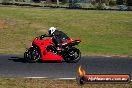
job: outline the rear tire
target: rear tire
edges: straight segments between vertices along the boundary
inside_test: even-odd
[[[64,57],[64,60],[68,63],[74,63],[78,62],[81,58],[81,53],[79,49],[75,48],[72,48],[68,50]]]

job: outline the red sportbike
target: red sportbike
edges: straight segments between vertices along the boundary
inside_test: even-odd
[[[81,53],[79,49],[75,48],[75,45],[77,45],[82,41],[79,39],[71,39],[65,34],[63,34],[63,36],[58,37],[61,38],[62,41],[61,45],[62,43],[62,48],[61,50],[57,50],[57,45],[55,44],[56,40],[52,37],[47,37],[43,35],[40,36],[35,38],[32,43],[32,45],[29,49],[28,48],[24,54],[24,58],[29,62],[36,62],[41,60],[44,61],[61,61],[59,62],[65,61],[69,63],[78,62],[81,58]]]

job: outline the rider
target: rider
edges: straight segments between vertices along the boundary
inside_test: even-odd
[[[62,31],[56,30],[58,29],[54,27],[50,27],[48,30],[48,35],[46,35],[44,36],[52,37],[53,42],[54,42],[57,47],[57,50],[62,50],[62,44],[61,44],[63,41],[63,35],[65,35]],[[67,39],[69,38],[68,36]]]

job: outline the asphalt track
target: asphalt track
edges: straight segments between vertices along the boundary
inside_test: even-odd
[[[82,66],[86,71],[87,74],[128,74],[132,75],[132,58],[128,57],[130,58],[110,57],[82,57],[81,60],[77,63],[68,63],[64,62],[60,63],[58,62],[49,62],[31,63],[25,63],[25,61],[22,55],[0,55],[0,77],[39,77],[37,78],[41,77],[56,78],[72,78],[76,77],[76,73],[78,69],[78,68],[81,64]]]

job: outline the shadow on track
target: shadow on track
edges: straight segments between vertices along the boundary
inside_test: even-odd
[[[27,62],[25,58],[17,57],[13,56],[15,57],[11,57],[11,59],[7,59],[15,62],[27,63]]]
[[[16,62],[27,63],[32,63],[30,62],[26,62],[28,61],[24,58],[13,56],[15,57],[11,57],[11,59],[8,59],[8,60]],[[37,62],[33,62],[36,63],[65,63],[65,61],[59,62],[61,61],[44,61],[40,60]]]

